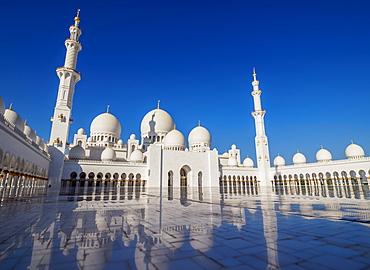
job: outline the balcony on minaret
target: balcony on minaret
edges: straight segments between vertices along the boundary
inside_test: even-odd
[[[66,122],[66,116],[63,115],[63,114],[59,114],[61,115],[58,115],[58,118],[60,122]]]
[[[58,138],[54,140],[53,145],[55,147],[62,147],[63,143],[59,138],[58,136]]]

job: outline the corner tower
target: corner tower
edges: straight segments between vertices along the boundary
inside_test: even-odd
[[[51,117],[52,125],[49,144],[50,148],[50,153],[52,160],[49,172],[49,179],[52,183],[60,180],[68,138],[70,125],[72,121],[71,116],[75,85],[81,78],[80,73],[76,70],[77,58],[79,52],[83,48],[78,38],[81,36],[82,32],[79,26],[80,20],[79,16],[80,10],[78,10],[75,18],[74,19],[74,24],[69,27],[70,37],[65,42],[66,50],[67,48],[65,59],[64,66],[56,69],[56,73],[60,80],[55,108],[53,117]]]
[[[255,141],[256,150],[257,166],[259,170],[261,185],[265,186],[270,185],[270,177],[269,175],[270,161],[268,143],[267,137],[265,133],[264,117],[267,111],[262,110],[261,97],[262,92],[259,88],[259,82],[256,77],[258,76],[253,68],[253,75],[254,80],[252,82],[253,90],[251,94],[254,100],[254,110],[251,115],[254,117],[255,121],[256,134]]]

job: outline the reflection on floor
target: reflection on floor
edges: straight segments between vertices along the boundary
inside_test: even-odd
[[[0,190],[1,201],[0,216],[0,269],[6,269],[206,269],[366,269],[370,263],[369,193],[366,187],[358,190],[344,186],[302,187],[276,186],[270,190],[255,186],[204,189],[168,188],[162,190],[131,186],[131,187],[110,188],[101,187],[81,190],[77,187],[62,190],[60,196],[49,196],[47,189],[6,188]]]

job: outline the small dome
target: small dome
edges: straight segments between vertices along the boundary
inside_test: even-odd
[[[254,167],[254,161],[250,158],[248,157],[244,159],[243,164],[245,167]]]
[[[229,154],[228,152],[225,152],[221,155],[225,157],[227,156],[228,158]]]
[[[157,108],[157,109],[152,110],[146,114],[142,120],[141,125],[141,134],[146,134],[151,132],[158,133],[167,133],[173,129],[174,127],[174,123],[172,117],[165,111],[161,109]]]
[[[211,136],[209,131],[205,128],[201,126],[196,126],[198,127],[193,128],[190,133],[189,132],[188,139],[189,145],[196,144],[203,142],[207,144],[211,144]]]
[[[80,135],[84,135],[85,134],[85,130],[82,128],[81,127],[78,131],[79,136]]]
[[[361,158],[365,156],[365,153],[362,147],[356,144],[352,143],[345,149],[345,152],[346,158],[351,159]]]
[[[186,149],[185,148],[185,145],[186,143],[184,135],[179,131],[175,129],[174,129],[168,133],[165,137],[164,142],[164,147],[168,149],[169,148],[179,148],[182,150]]]
[[[92,137],[89,137],[87,140],[87,142],[92,142]]]
[[[136,140],[136,135],[135,134],[131,134],[130,137],[131,140]]]
[[[231,149],[236,149],[236,145],[234,143],[231,147]]]
[[[301,153],[297,152],[293,157],[293,159],[292,159],[294,164],[296,165],[297,164],[305,164],[306,162],[306,157]]]
[[[112,148],[108,147],[101,153],[101,160],[104,161],[112,161],[116,160],[116,153]]]
[[[4,114],[5,110],[6,106],[5,108],[5,103],[2,97],[0,95],[0,114]]]
[[[142,162],[143,160],[143,153],[139,150],[137,149],[131,153],[130,160],[133,162]]]
[[[237,166],[238,164],[236,159],[232,156],[230,158],[229,156],[228,162],[228,166]]]
[[[17,128],[23,132],[24,128],[24,122],[22,118],[14,111],[11,109],[6,109],[4,113],[4,117],[9,121],[14,124]]]
[[[286,164],[286,162],[284,158],[279,155],[274,159],[273,164],[274,162],[274,166],[285,166]]]
[[[37,145],[39,145],[43,150],[44,146],[44,142],[43,139],[36,135],[36,141],[35,141]]]
[[[323,148],[319,150],[316,154],[316,160],[319,162],[331,161],[332,159],[332,154],[327,150]]]
[[[30,127],[28,125],[24,125],[24,134],[30,138],[31,140],[35,142],[36,140],[36,134],[34,130]]]
[[[121,139],[119,140],[118,140],[117,144],[120,146],[124,145],[124,143]]]
[[[121,133],[121,127],[120,123],[117,118],[113,115],[109,113],[103,113],[94,118],[94,119],[91,124],[90,129],[91,134],[98,133],[107,133],[112,134],[116,137],[119,138]]]
[[[73,147],[72,147],[69,152],[69,159],[85,159],[86,155],[85,156],[85,151],[81,146],[77,145]]]

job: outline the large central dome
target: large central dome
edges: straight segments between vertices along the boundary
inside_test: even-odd
[[[142,135],[152,133],[167,133],[173,129],[174,127],[174,123],[172,117],[165,111],[161,109],[157,108],[147,113],[142,120],[141,125],[141,133]]]
[[[121,133],[121,127],[120,123],[117,118],[113,115],[109,113],[103,113],[94,118],[94,119],[91,124],[90,129],[91,135],[96,134],[111,134],[113,135],[117,138],[119,138]]]

